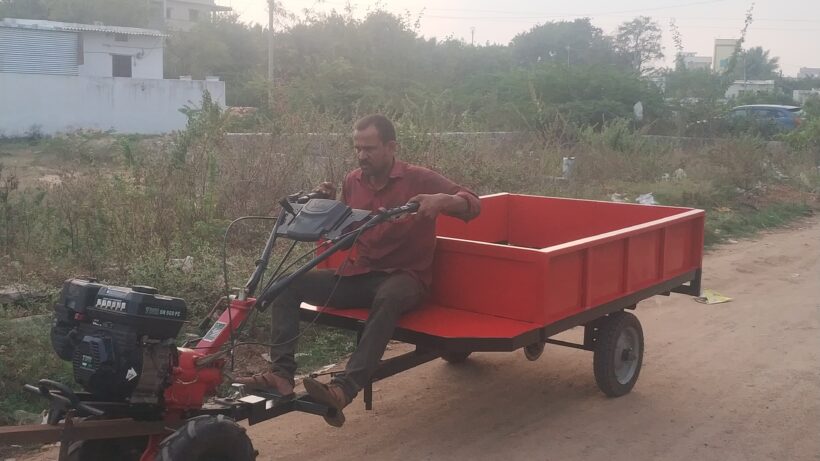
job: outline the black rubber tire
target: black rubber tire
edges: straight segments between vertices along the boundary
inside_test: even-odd
[[[459,364],[464,363],[471,354],[471,352],[444,352],[441,357],[442,359],[450,364]]]
[[[638,379],[642,365],[644,346],[643,332],[638,318],[630,313],[619,311],[600,319],[596,322],[598,329],[593,360],[594,373],[597,385],[603,393],[610,397],[620,397],[630,392]],[[624,335],[624,342],[619,347],[619,340]],[[630,344],[634,347],[624,348],[624,344]],[[621,376],[617,375],[620,369]]]
[[[257,454],[244,428],[239,425],[235,421],[223,415],[204,415],[190,419],[181,427],[162,441],[155,461],[255,461]]]
[[[76,441],[71,443],[68,449],[68,461],[92,461],[107,460],[130,461],[139,461],[146,447],[148,440],[148,436],[141,436],[139,437],[130,437],[111,439],[90,440]]]

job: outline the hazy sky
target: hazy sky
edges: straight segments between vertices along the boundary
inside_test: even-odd
[[[579,17],[591,17],[593,24],[610,34],[616,30],[618,24],[639,15],[651,16],[659,22],[663,30],[665,51],[668,64],[675,52],[669,27],[670,19],[674,18],[681,33],[685,50],[697,52],[700,56],[712,56],[714,38],[737,38],[742,27],[746,10],[752,5],[752,0],[540,0],[450,0],[446,2],[429,0],[387,0],[378,2],[382,9],[401,14],[408,12],[414,18],[420,15],[420,34],[426,37],[455,37],[470,41],[473,26],[476,43],[492,42],[506,44],[516,35],[546,21],[569,20]],[[820,67],[820,0],[757,0],[753,11],[754,21],[748,31],[746,46],[761,46],[780,58],[781,68],[786,76],[795,76],[800,67]],[[217,0],[218,4],[231,6],[245,22],[267,23],[267,0]],[[342,10],[348,2],[344,0],[277,0],[277,4],[294,13],[310,8],[319,11]],[[378,0],[356,0],[350,2],[358,16],[363,17]]]

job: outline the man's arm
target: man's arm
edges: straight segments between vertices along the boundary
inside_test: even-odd
[[[467,221],[477,216],[480,211],[480,202],[475,196],[465,191],[460,191],[455,194],[438,193],[434,194],[419,194],[409,200],[409,202],[415,202],[419,203],[419,207],[418,214],[425,218],[433,219],[440,213],[459,218]]]

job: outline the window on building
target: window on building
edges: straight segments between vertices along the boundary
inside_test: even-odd
[[[112,77],[132,77],[132,57],[129,55],[112,55]]]
[[[196,9],[189,9],[189,20],[192,22],[198,22],[199,20],[199,15],[200,11]]]
[[[173,15],[173,8],[169,7],[167,7],[165,13],[165,18],[167,19],[171,19]]]
[[[118,42],[127,42],[128,40],[128,36],[127,34],[119,33],[115,33],[114,36],[114,40]]]

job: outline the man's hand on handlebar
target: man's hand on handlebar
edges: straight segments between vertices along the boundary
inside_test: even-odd
[[[333,200],[337,199],[336,198],[336,187],[333,183],[329,182],[321,182],[312,192],[313,194],[317,194],[321,195],[321,198],[325,198]]]
[[[453,213],[461,211],[461,209],[467,206],[466,202],[463,198],[456,195],[452,195],[440,193],[441,194],[423,194],[417,195],[410,199],[409,202],[415,202],[419,204],[419,208],[416,214],[428,219],[435,219],[439,213]]]

